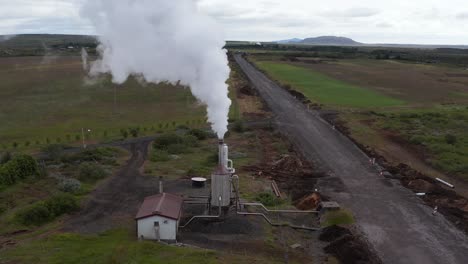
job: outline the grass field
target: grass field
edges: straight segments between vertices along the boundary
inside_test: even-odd
[[[37,240],[15,248],[2,253],[0,257],[0,262],[29,263],[119,263],[220,263],[217,259],[217,254],[213,251],[198,249],[183,248],[164,245],[151,242],[139,242],[134,240],[130,232],[126,230],[113,230],[100,235],[86,236],[75,234],[64,233],[51,236],[45,239]]]
[[[265,61],[259,61],[255,63],[263,70],[282,84],[289,85],[293,88],[298,90],[314,102],[318,102],[326,105],[363,108],[378,107],[385,107],[402,105],[404,102],[401,100],[389,97],[374,91],[337,80],[305,68],[290,65],[282,63]]]
[[[15,57],[15,58],[0,58],[0,124],[0,148],[11,148],[15,142],[19,146],[61,142],[65,143],[79,141],[81,128],[90,129],[89,140],[105,140],[111,138],[119,137],[119,130],[131,127],[140,127],[141,131],[148,130],[156,130],[168,126],[172,129],[175,125],[198,124],[205,125],[205,108],[199,105],[188,89],[165,84],[155,85],[142,85],[135,80],[130,80],[122,85],[114,85],[106,78],[93,85],[85,85],[85,81],[80,58],[76,57]],[[114,105],[114,88],[116,88],[116,100]]]

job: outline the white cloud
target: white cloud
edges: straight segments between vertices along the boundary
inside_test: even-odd
[[[468,2],[464,0],[453,0],[437,1],[417,0],[410,1],[404,0],[387,1],[383,0],[363,0],[359,1],[339,0],[263,0],[259,1],[243,0],[193,0],[198,2],[200,11],[211,15],[223,25],[228,39],[245,40],[259,40],[264,41],[297,37],[308,37],[322,35],[340,35],[353,38],[360,42],[379,43],[383,42],[400,43],[445,44],[468,44]],[[35,33],[68,33],[93,34],[93,29],[87,21],[79,17],[79,6],[83,0],[0,0],[0,34]]]

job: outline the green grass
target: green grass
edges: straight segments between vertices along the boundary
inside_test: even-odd
[[[61,57],[57,61],[42,65],[40,56],[31,58],[0,58],[0,124],[0,148],[12,148],[14,141],[19,144],[18,148],[23,148],[29,140],[29,148],[45,144],[47,137],[51,143],[58,143],[57,138],[62,143],[80,142],[75,137],[81,138],[81,128],[92,129],[87,135],[90,141],[98,141],[121,137],[119,131],[131,127],[140,127],[142,135],[145,130],[154,133],[160,126],[164,128],[169,123],[169,128],[173,128],[173,121],[178,125],[187,123],[201,125],[205,125],[205,107],[199,106],[189,89],[166,84],[154,85],[149,84],[143,85],[132,79],[121,85],[112,84],[107,77],[93,85],[85,85],[80,59],[76,57]],[[114,87],[117,87],[116,106],[114,108]]]
[[[284,85],[288,85],[301,92],[312,101],[331,106],[337,106],[363,108],[382,107],[398,106],[405,103],[401,100],[389,97],[370,90],[346,83],[308,69],[303,68],[282,63],[266,61],[257,61],[256,64],[269,75]]]
[[[170,246],[159,244],[152,242],[139,242],[134,239],[132,234],[126,230],[113,230],[100,235],[82,235],[65,233],[51,236],[47,238],[26,243],[14,248],[3,251],[0,256],[0,262],[29,263],[71,263],[161,263],[168,264],[172,263],[176,264],[191,263],[219,263],[217,260],[217,255],[214,251]]]
[[[324,227],[335,225],[342,225],[351,224],[355,221],[353,216],[351,212],[347,210],[343,209],[339,209],[341,210],[334,211],[330,211],[326,213],[325,214],[322,218],[323,220],[321,224],[323,228]]]
[[[451,107],[422,110],[409,110],[402,112],[395,113],[393,112],[382,115],[377,118],[377,126],[381,129],[393,131],[399,135],[405,140],[411,144],[422,147],[427,150],[426,156],[430,157],[425,161],[429,163],[435,168],[452,175],[456,175],[464,178],[468,178],[468,133],[468,108],[464,107]],[[448,140],[449,137],[453,137],[453,141]]]

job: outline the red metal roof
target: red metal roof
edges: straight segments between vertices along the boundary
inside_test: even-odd
[[[135,218],[136,220],[152,216],[157,215],[177,220],[180,216],[183,202],[183,198],[177,195],[166,193],[154,195],[152,196],[146,197],[139,210]]]

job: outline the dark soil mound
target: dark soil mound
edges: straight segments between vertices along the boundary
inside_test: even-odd
[[[345,235],[329,244],[329,245],[325,247],[325,252],[334,255],[341,263],[346,264],[378,264],[382,263],[378,257],[369,249],[367,244],[362,240],[351,235]]]
[[[184,229],[189,232],[193,232],[209,234],[254,234],[258,232],[255,227],[247,218],[243,217],[230,217],[223,219],[196,219],[188,226]]]
[[[346,228],[334,225],[332,226],[327,227],[323,229],[322,230],[320,236],[319,234],[319,239],[322,241],[330,242],[338,239],[346,235],[351,235],[351,232]]]

